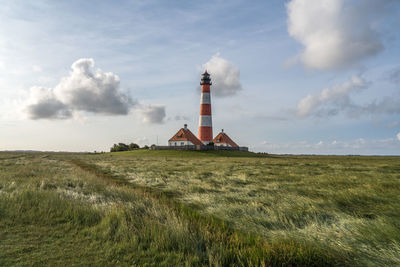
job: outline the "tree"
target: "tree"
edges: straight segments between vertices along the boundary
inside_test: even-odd
[[[128,145],[127,145],[123,143],[119,143],[118,145],[119,147],[119,151],[126,151],[130,150]]]
[[[115,144],[110,148],[110,152],[127,151],[128,151],[140,148],[138,144],[132,143],[128,145],[124,143],[117,143],[119,144]]]
[[[128,145],[127,145],[123,143],[117,143],[119,144],[114,144],[113,147],[110,148],[110,152],[126,151],[130,150]]]
[[[140,148],[138,144],[134,143],[130,143],[132,144],[129,144],[129,150],[139,149]]]
[[[110,152],[117,152],[118,150],[117,149],[118,145],[116,144],[115,144],[110,148]]]

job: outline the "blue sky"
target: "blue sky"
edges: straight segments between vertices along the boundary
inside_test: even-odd
[[[249,146],[251,150],[275,153],[352,154],[400,154],[400,16],[400,3],[395,0],[274,0],[263,1],[152,1],[0,1],[0,150],[26,149],[64,151],[108,151],[112,144],[118,142],[137,142],[142,145],[155,143],[164,144],[186,122],[195,134],[197,130],[200,96],[198,91],[201,70],[210,69],[213,85],[213,123],[215,136],[222,128],[239,144]]]

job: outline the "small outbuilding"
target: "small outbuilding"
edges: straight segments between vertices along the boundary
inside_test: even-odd
[[[170,140],[169,138],[168,145],[171,146],[194,146],[192,145],[200,146],[204,144],[187,128],[187,124],[185,124],[183,129],[182,127]]]
[[[230,147],[239,148],[239,146],[225,133],[224,132],[223,128],[222,130],[213,140],[214,146],[219,146]]]

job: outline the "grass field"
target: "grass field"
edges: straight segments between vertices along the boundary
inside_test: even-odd
[[[99,154],[21,153],[0,153],[0,265],[167,265],[260,266],[264,265],[343,266],[400,266],[400,157],[318,156],[264,156],[252,153],[220,151],[205,152],[187,151],[139,151]]]

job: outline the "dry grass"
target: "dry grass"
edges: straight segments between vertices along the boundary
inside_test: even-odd
[[[341,250],[356,258],[356,261],[363,264],[400,265],[400,223],[400,157],[336,157],[279,156],[262,158],[198,157],[190,155],[185,157],[178,155],[165,157],[158,155],[135,155],[134,152],[99,156],[94,156],[87,160],[103,169],[127,179],[132,183],[169,192],[186,205],[192,206],[205,215],[212,215],[228,222],[241,231],[259,235],[272,242],[283,240],[309,243],[335,250]]]
[[[309,157],[305,156],[233,157],[229,154],[184,152],[137,151],[133,152],[96,155],[82,154],[0,153],[0,243],[0,265],[21,264],[57,264],[65,261],[70,264],[109,264],[200,265],[385,265],[389,266],[400,265],[400,157]],[[249,152],[233,156],[256,156]],[[43,238],[44,246],[38,245]]]

